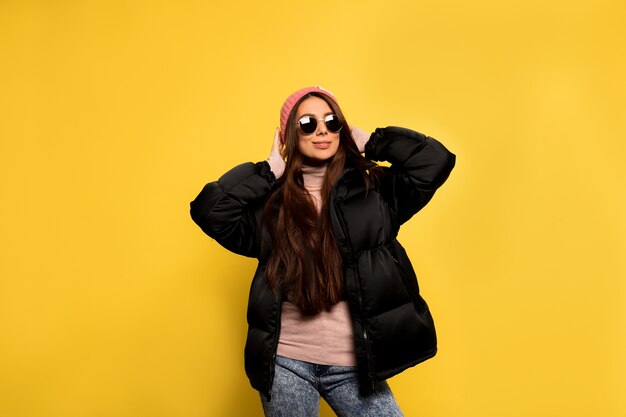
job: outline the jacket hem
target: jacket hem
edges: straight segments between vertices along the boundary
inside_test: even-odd
[[[392,377],[402,372],[407,369],[415,366],[429,359],[433,358],[436,354],[438,349],[436,347],[427,353],[416,360],[410,362],[401,366],[391,369],[375,373],[375,380],[382,381]]]

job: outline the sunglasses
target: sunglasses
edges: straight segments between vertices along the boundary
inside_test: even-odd
[[[301,131],[305,134],[309,135],[315,132],[317,127],[318,120],[311,116],[306,115],[301,117],[298,121],[298,125]],[[328,131],[332,133],[337,133],[342,129],[343,125],[339,118],[334,114],[330,114],[319,120],[323,120],[325,124]]]

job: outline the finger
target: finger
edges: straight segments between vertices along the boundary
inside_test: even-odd
[[[279,153],[284,159],[286,156],[286,147],[282,137],[280,135],[280,128],[278,128],[276,133],[278,138],[278,147]]]
[[[272,148],[271,152],[279,152],[280,148],[279,131],[279,130],[277,127],[273,140]]]
[[[281,149],[284,144],[283,140],[280,134],[280,127],[276,129],[275,139],[277,139],[277,143],[281,145],[279,146],[281,147]]]

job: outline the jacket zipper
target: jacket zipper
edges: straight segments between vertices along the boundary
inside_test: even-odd
[[[375,383],[374,378],[372,372],[373,366],[371,354],[371,349],[368,336],[367,331],[364,324],[362,324],[363,328],[363,337],[366,349],[367,358],[368,364],[368,372],[367,372],[369,380],[370,385],[370,389],[375,393]]]
[[[367,359],[367,373],[369,380],[371,390],[375,392],[375,383],[373,375],[373,367],[371,349],[365,323],[365,318],[363,306],[362,293],[361,285],[357,276],[356,283],[357,283],[358,299],[361,318],[362,336],[363,342],[365,346]],[[354,253],[349,239],[347,235],[347,228],[344,220],[337,206],[335,198],[336,193],[334,187],[331,193],[331,196],[337,217],[343,229],[352,259],[352,263],[355,264],[354,257]]]

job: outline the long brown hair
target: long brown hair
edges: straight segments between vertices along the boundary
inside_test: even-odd
[[[280,179],[277,186],[267,199],[265,206],[265,220],[272,236],[273,246],[266,270],[266,278],[272,289],[282,291],[305,314],[314,314],[328,309],[343,298],[344,293],[342,260],[333,234],[329,212],[330,196],[333,188],[347,166],[351,166],[361,171],[366,186],[377,179],[380,169],[376,164],[361,155],[351,134],[349,126],[339,106],[332,100],[319,93],[311,93],[301,98],[291,112],[286,125],[285,140],[287,161],[284,174]],[[328,163],[321,192],[322,200],[321,211],[317,212],[312,197],[304,187],[302,172],[303,159],[298,149],[298,132],[295,120],[298,107],[306,99],[312,96],[323,98],[343,123],[338,150]],[[279,205],[277,217],[274,209]]]

